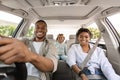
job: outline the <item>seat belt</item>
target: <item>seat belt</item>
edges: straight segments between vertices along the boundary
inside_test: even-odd
[[[79,68],[82,70],[83,70],[87,63],[90,59],[96,48],[101,38],[101,36],[102,32],[99,37],[95,43],[95,46],[94,44],[93,48],[90,49],[87,56],[86,57]]]

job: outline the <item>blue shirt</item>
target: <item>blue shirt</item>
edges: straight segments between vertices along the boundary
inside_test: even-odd
[[[58,55],[64,54],[65,56],[67,48],[66,44],[62,43],[56,42],[53,44],[55,45],[57,49]]]

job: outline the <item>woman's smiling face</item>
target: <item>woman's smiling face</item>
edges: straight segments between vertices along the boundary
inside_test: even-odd
[[[77,38],[80,44],[83,45],[88,45],[90,38],[90,37],[89,33],[85,32],[81,32],[78,36]]]

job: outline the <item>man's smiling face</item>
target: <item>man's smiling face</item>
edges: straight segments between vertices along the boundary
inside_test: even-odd
[[[43,40],[46,36],[47,31],[47,27],[45,23],[41,22],[38,22],[37,24],[36,22],[35,29],[34,33],[36,38],[40,40]]]

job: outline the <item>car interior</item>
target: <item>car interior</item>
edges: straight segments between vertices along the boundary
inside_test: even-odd
[[[47,37],[51,42],[54,42],[56,38],[56,37],[59,33],[63,33],[65,36],[65,42],[68,46],[67,45],[67,49],[69,49],[70,45],[76,42],[76,37],[75,39],[76,32],[79,28],[83,27],[87,27],[94,23],[96,24],[98,29],[101,34],[102,32],[102,39],[99,43],[98,46],[104,49],[105,51],[105,53],[108,59],[112,65],[116,73],[120,75],[120,33],[118,33],[111,22],[110,23],[109,17],[115,14],[120,13],[120,0],[0,0],[0,12],[4,12],[9,13],[13,15],[15,15],[21,18],[18,23],[16,18],[16,23],[8,21],[2,22],[2,21],[0,17],[0,24],[9,23],[16,26],[16,27],[13,31],[13,33],[9,36],[16,38],[22,37],[26,37],[26,35],[28,32],[31,26],[34,28],[34,25],[37,20],[42,19],[46,21],[48,25],[47,28],[48,28]],[[58,64],[58,68],[56,72],[52,74],[50,74],[51,76],[51,80],[76,80],[75,77],[74,73],[71,69],[66,63],[67,62],[63,61],[59,60]],[[94,43],[93,44],[97,41],[92,39],[90,43]],[[8,18],[7,16],[3,18]],[[11,19],[14,20],[15,20],[15,18]]]

